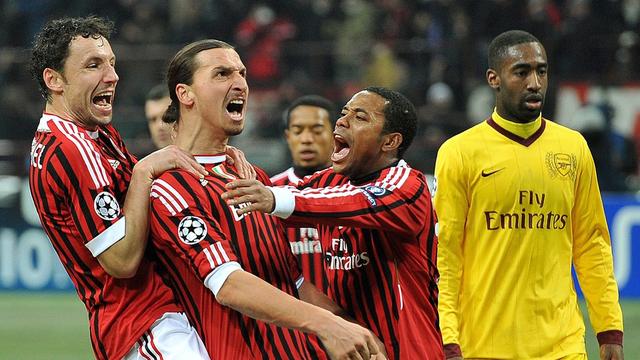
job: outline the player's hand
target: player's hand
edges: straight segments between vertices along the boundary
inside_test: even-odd
[[[259,211],[265,213],[270,213],[274,210],[275,204],[275,199],[273,193],[263,184],[256,180],[234,180],[226,185],[227,191],[222,194],[222,198],[226,201],[228,205],[234,205],[245,204],[244,206],[236,210],[239,216],[252,211]]]
[[[195,160],[191,154],[181,149],[174,145],[170,145],[148,155],[139,161],[134,167],[134,171],[143,171],[151,182],[158,177],[164,172],[168,170],[179,168],[183,169],[187,171],[197,178],[202,178],[207,175],[206,169]]]
[[[227,145],[225,150],[226,156],[226,163],[230,165],[234,165],[240,176],[240,178],[252,180],[256,179],[256,174],[255,170],[251,164],[247,160],[243,152],[233,146]]]
[[[387,359],[380,351],[375,338],[369,330],[336,316],[335,321],[327,324],[322,331],[317,333],[331,359],[336,360],[350,359],[348,360]]]
[[[622,345],[613,344],[604,344],[600,346],[600,360],[624,360],[623,349]]]

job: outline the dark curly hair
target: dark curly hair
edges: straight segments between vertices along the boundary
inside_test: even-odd
[[[50,68],[62,73],[66,59],[69,54],[69,46],[71,42],[75,37],[80,36],[87,38],[91,37],[96,38],[103,37],[109,40],[114,28],[113,22],[96,16],[91,15],[86,17],[78,18],[71,18],[67,17],[48,21],[40,32],[35,36],[29,69],[34,79],[38,82],[41,94],[48,102],[50,99],[50,93],[44,81],[43,72],[46,68]]]
[[[417,129],[417,113],[415,108],[411,101],[399,92],[381,87],[368,87],[362,90],[375,93],[384,98],[387,102],[384,107],[383,112],[385,117],[385,121],[383,126],[382,133],[387,134],[395,132],[402,134],[403,140],[401,144],[398,148],[398,158],[401,158],[414,139]]]

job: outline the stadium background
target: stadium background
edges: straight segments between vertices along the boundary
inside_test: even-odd
[[[297,96],[310,93],[325,95],[341,106],[357,90],[368,85],[384,85],[405,93],[419,108],[420,131],[406,157],[413,166],[431,174],[437,148],[447,138],[489,116],[494,98],[484,80],[487,41],[504,30],[518,28],[533,32],[546,46],[550,65],[550,81],[544,115],[583,132],[594,154],[612,237],[616,275],[620,285],[625,323],[625,351],[628,359],[640,359],[640,213],[638,163],[640,144],[640,0],[374,0],[288,0],[259,2],[240,0],[114,0],[106,3],[75,0],[1,0],[0,7],[0,209],[0,359],[91,359],[85,313],[35,217],[25,180],[30,142],[44,104],[27,70],[30,44],[34,35],[48,18],[94,14],[114,20],[117,31],[112,40],[120,78],[116,97],[114,122],[132,151],[141,157],[152,150],[143,113],[145,93],[160,80],[168,60],[185,43],[210,36],[235,44],[247,67],[251,90],[246,129],[233,143],[245,151],[248,159],[271,173],[287,168],[289,159],[282,137],[282,109]],[[592,332],[587,335],[590,358],[597,358],[597,349]]]

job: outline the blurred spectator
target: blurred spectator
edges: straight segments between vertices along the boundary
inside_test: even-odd
[[[586,104],[576,112],[568,125],[582,134],[586,140],[593,155],[598,177],[599,186],[601,191],[617,192],[630,190],[627,180],[628,177],[636,173],[637,162],[632,141],[612,130],[611,123],[613,109],[607,104]]]

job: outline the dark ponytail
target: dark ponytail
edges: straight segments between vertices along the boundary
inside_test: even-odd
[[[177,122],[180,116],[179,106],[172,100],[170,104],[165,111],[162,117],[162,121],[169,124]]]

